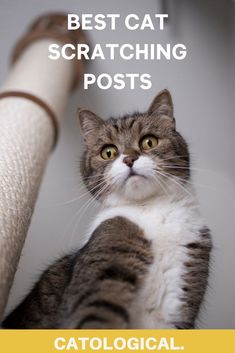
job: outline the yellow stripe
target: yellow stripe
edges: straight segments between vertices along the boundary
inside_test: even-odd
[[[235,353],[235,330],[0,330],[0,353],[38,353],[73,352],[84,352],[88,353],[99,352],[174,352],[197,353]]]

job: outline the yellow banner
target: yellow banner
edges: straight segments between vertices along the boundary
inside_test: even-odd
[[[88,353],[101,352],[108,352],[112,353],[121,352],[167,352],[202,353],[235,353],[235,330],[0,330],[0,353],[47,353],[70,352],[84,352]]]

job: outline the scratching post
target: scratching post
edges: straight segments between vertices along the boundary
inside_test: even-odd
[[[60,14],[41,16],[18,43],[13,54],[13,64],[9,76],[0,90],[0,318],[2,315],[14,276],[30,222],[36,200],[40,184],[50,152],[55,144],[58,133],[59,121],[64,109],[72,87],[78,82],[84,68],[84,61],[67,61],[62,58],[54,61],[48,58],[48,45],[56,42],[57,44],[86,42],[82,30],[67,32],[67,16]]]

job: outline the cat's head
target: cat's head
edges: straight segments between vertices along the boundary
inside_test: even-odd
[[[189,152],[185,141],[175,128],[172,99],[169,91],[163,90],[155,98],[146,113],[136,113],[119,118],[111,118],[105,121],[89,110],[83,109],[79,110],[79,121],[86,148],[81,163],[81,171],[84,182],[91,193],[97,198],[105,199],[116,198],[131,201],[142,201],[155,196],[167,194],[178,187],[179,191],[189,177]]]

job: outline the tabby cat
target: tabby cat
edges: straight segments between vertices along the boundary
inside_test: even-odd
[[[91,226],[86,244],[79,250],[58,260],[47,269],[24,300],[3,322],[4,328],[139,328],[193,328],[207,286],[210,254],[212,245],[209,231],[201,217],[190,178],[190,159],[187,144],[181,135],[176,131],[172,99],[169,91],[165,90],[157,95],[147,112],[128,115],[118,119],[112,118],[105,121],[89,110],[83,109],[79,111],[79,121],[86,148],[81,163],[81,170],[84,182],[90,193],[103,204]]]

